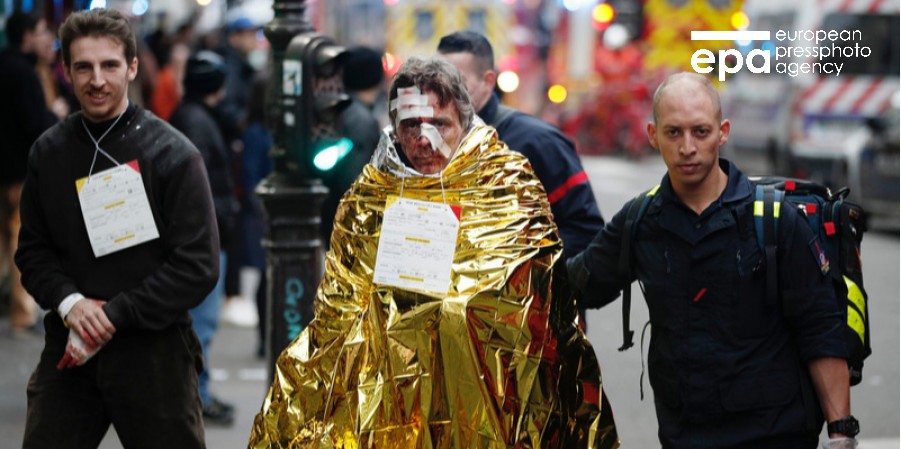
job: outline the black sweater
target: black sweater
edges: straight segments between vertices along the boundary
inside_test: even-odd
[[[176,323],[190,323],[188,310],[200,303],[217,282],[219,269],[219,247],[214,210],[205,168],[199,152],[183,135],[148,111],[139,108],[133,113],[127,114],[100,143],[100,147],[121,163],[137,160],[160,238],[98,258],[93,255],[75,187],[76,180],[88,175],[95,147],[84,130],[81,113],[75,113],[49,130],[36,141],[29,157],[27,174],[21,201],[22,224],[16,262],[21,269],[23,285],[43,308],[55,310],[66,296],[79,291],[88,298],[105,300],[104,310],[118,332],[131,328],[162,329]],[[97,157],[94,174],[115,165],[101,154]]]

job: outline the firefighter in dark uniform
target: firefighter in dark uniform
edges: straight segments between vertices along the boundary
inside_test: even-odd
[[[584,251],[566,262],[570,279],[583,307],[598,308],[616,299],[624,285],[636,279],[644,285],[652,332],[648,356],[650,382],[653,388],[661,443],[664,448],[781,448],[792,449],[815,448],[825,418],[830,424],[826,448],[854,448],[857,425],[850,413],[849,385],[842,318],[813,233],[794,209],[781,207],[778,250],[778,298],[769,303],[766,292],[766,266],[754,231],[752,183],[733,163],[719,157],[719,149],[727,140],[731,124],[722,118],[718,93],[706,77],[691,72],[669,76],[654,95],[654,121],[647,126],[651,145],[661,152],[668,169],[647,210],[634,230],[632,276],[618,275],[619,252],[629,204],[622,209]]]
[[[526,156],[547,193],[554,219],[564,243],[564,258],[568,258],[584,249],[594,235],[602,229],[604,222],[596,201],[589,178],[583,168],[573,142],[555,127],[537,118],[502,105],[495,91],[497,75],[494,65],[494,52],[487,38],[473,31],[459,31],[441,38],[437,49],[439,54],[457,67],[466,83],[468,92],[479,117],[497,130],[499,139],[505,142],[509,148]]]

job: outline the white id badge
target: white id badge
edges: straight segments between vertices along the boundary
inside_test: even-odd
[[[95,257],[99,257],[155,239],[159,236],[145,190],[137,159],[80,179],[75,183],[88,235]]]
[[[446,294],[448,290],[457,237],[460,223],[458,217],[448,204],[401,198],[393,201],[390,197],[385,212],[379,240],[373,282],[375,283],[425,291],[442,295]]]

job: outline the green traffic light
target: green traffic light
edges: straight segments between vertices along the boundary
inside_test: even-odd
[[[328,171],[335,167],[339,161],[349,154],[353,147],[353,142],[349,139],[345,137],[334,144],[325,147],[318,151],[313,159],[313,163],[316,168],[321,171]]]

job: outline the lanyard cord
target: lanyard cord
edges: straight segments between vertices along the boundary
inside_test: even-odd
[[[128,108],[124,109],[110,126],[99,138],[95,139],[86,124],[83,116],[82,119],[82,123],[85,130],[90,139],[95,144],[95,150],[88,175],[88,182],[93,172],[98,152],[102,153],[109,159],[118,166],[121,164],[117,161],[105,151],[101,148],[99,144],[116,125],[120,119],[121,119]]]

